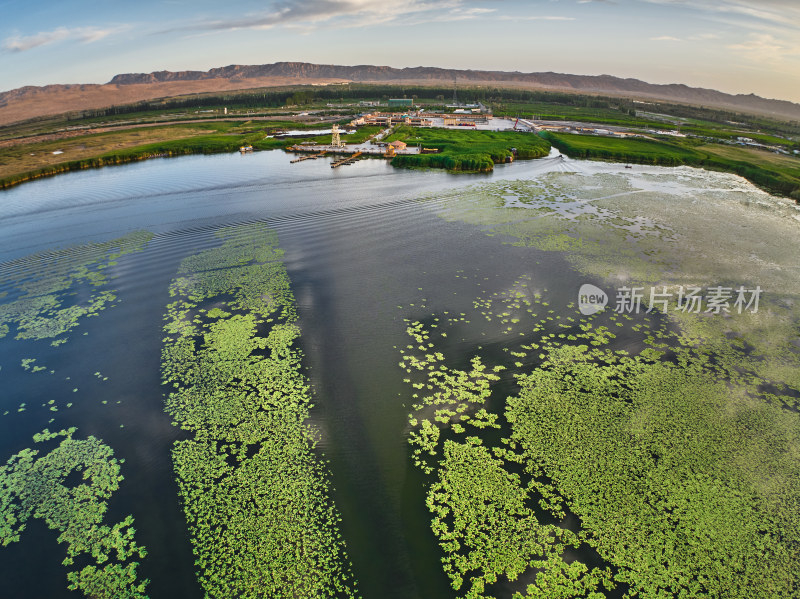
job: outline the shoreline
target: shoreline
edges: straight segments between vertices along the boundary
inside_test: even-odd
[[[158,158],[174,158],[188,155],[235,153],[241,145],[251,143],[255,151],[283,150],[288,154],[297,140],[287,139],[274,139],[248,140],[244,136],[231,135],[228,140],[216,139],[217,144],[192,144],[192,137],[151,144],[155,148],[137,151],[135,147],[120,153],[102,154],[97,156],[64,162],[14,174],[0,178],[0,192],[24,183],[71,172],[121,165]],[[578,153],[552,135],[542,136],[548,143],[569,158],[616,163],[645,164],[668,167],[673,166],[690,166],[714,172],[725,172],[740,176],[767,193],[799,202],[798,190],[785,191],[779,187],[759,180],[765,173],[764,169],[739,163],[726,164],[724,160],[711,157],[705,160],[676,161],[671,157],[646,157],[633,154],[624,156],[608,156],[601,150],[588,150]],[[408,164],[392,159],[390,162],[394,168],[443,170],[451,174],[491,174],[495,165],[504,162],[492,160],[492,168],[472,169],[448,168],[444,164]],[[548,157],[544,155],[531,158],[518,156],[517,160],[534,160]],[[430,156],[445,156],[442,154],[431,154]]]

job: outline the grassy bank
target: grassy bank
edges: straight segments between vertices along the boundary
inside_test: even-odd
[[[496,132],[488,131],[414,128],[407,126],[400,126],[385,140],[389,142],[397,140],[403,141],[410,145],[415,145],[440,150],[435,154],[403,155],[395,157],[392,162],[393,166],[404,167],[441,168],[452,171],[475,172],[491,172],[495,164],[504,163],[514,156],[513,147],[516,151],[516,159],[532,159],[547,156],[551,144],[538,136],[509,131]]]
[[[623,139],[567,134],[544,133],[545,137],[558,149],[573,158],[597,159],[631,163],[670,166],[686,165],[733,173],[741,176],[768,192],[800,200],[800,160],[767,152],[733,146],[695,145],[690,142],[673,142],[643,139]]]
[[[292,140],[266,138],[266,131],[285,128],[301,129],[310,125],[281,121],[268,123],[246,121],[188,124],[143,128],[97,133],[72,138],[9,146],[0,149],[0,190],[23,182],[43,177],[76,170],[128,163],[155,157],[163,157],[231,152],[246,144],[260,150],[283,148],[295,142],[296,138]]]
[[[0,190],[23,182],[66,172],[127,163],[157,157],[233,152],[243,145],[252,145],[255,150],[283,149],[305,138],[277,139],[265,134],[279,129],[313,129],[321,127],[319,123],[271,122],[267,124],[259,121],[182,124],[105,132],[70,138],[0,148]],[[397,156],[391,164],[400,167],[425,167],[467,172],[491,172],[494,164],[507,162],[513,155],[512,148],[516,149],[516,159],[530,159],[545,156],[549,150],[549,143],[538,136],[521,134],[516,132],[468,131],[440,129],[419,129],[403,126],[397,129],[387,141],[402,140],[410,144],[439,149],[439,154]],[[381,127],[363,127],[342,138],[348,143],[362,143],[380,131]],[[330,144],[332,136],[328,135],[309,136],[309,140],[322,144]]]
[[[126,163],[158,157],[234,152],[243,145],[252,145],[255,150],[281,149],[303,140],[310,140],[322,144],[331,144],[331,135],[312,135],[280,139],[267,136],[287,130],[317,130],[330,127],[330,123],[313,122],[244,120],[186,123],[147,127],[137,126],[128,129],[94,132],[72,137],[46,136],[55,138],[28,143],[8,144],[0,149],[0,190],[26,181],[72,171]],[[343,137],[346,143],[362,143],[380,131],[381,127],[363,127]]]
[[[411,168],[438,168],[456,172],[491,172],[495,165],[512,159],[532,159],[546,156],[551,144],[571,157],[666,166],[687,165],[734,173],[747,179],[768,192],[800,200],[800,162],[797,158],[738,146],[709,143],[694,139],[625,139],[567,134],[546,133],[541,136],[510,131],[484,131],[465,129],[417,128],[400,125],[386,141],[402,140],[411,146],[436,149],[439,153],[396,156],[392,162],[393,166]],[[76,170],[121,164],[157,157],[234,152],[242,145],[252,145],[255,150],[282,149],[305,138],[275,139],[267,134],[287,129],[316,129],[330,124],[283,121],[216,121],[218,122],[187,123],[96,132],[69,138],[58,138],[0,147],[0,189],[38,178]],[[379,131],[380,127],[364,127],[343,137],[348,143],[362,143]],[[308,140],[329,145],[331,135],[309,135]]]
[[[656,119],[638,116],[618,107],[614,108],[607,106],[605,102],[587,99],[588,104],[598,103],[600,106],[571,105],[548,102],[524,101],[511,101],[493,105],[493,112],[495,117],[515,118],[519,116],[526,119],[535,114],[537,119],[547,121],[569,121],[622,126],[668,128],[673,129],[675,125],[670,125]]]

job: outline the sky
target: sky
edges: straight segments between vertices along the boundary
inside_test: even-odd
[[[370,64],[398,67],[431,66],[448,68],[629,76],[652,83],[676,83],[800,102],[800,0],[236,0],[232,1],[186,0],[102,2],[95,0],[0,0],[0,92],[28,85],[63,83],[106,83],[117,73],[201,70],[233,64],[260,64],[288,61],[351,65]]]

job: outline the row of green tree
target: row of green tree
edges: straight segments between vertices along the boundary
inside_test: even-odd
[[[273,108],[289,105],[305,105],[320,101],[348,101],[368,99],[409,98],[416,97],[430,100],[449,101],[453,94],[453,87],[386,85],[345,84],[321,87],[317,86],[299,86],[251,90],[217,94],[208,94],[144,101],[101,109],[86,110],[70,113],[67,120],[75,120],[168,109],[183,109],[216,107]],[[457,87],[458,100],[462,102],[519,102],[523,103],[546,102],[561,105],[601,108],[616,108],[621,103],[616,99],[566,93],[482,87]]]

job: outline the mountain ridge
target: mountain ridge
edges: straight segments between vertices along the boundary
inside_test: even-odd
[[[455,80],[462,85],[487,85],[630,97],[717,107],[739,112],[747,112],[800,120],[800,104],[784,100],[763,98],[754,94],[730,94],[707,88],[692,87],[681,83],[654,84],[633,78],[623,78],[610,75],[576,75],[552,72],[515,72],[417,66],[401,68],[372,65],[356,65],[352,66],[298,62],[278,62],[259,65],[230,65],[202,71],[156,71],[148,73],[128,73],[115,75],[107,84],[67,84],[43,86],[27,86],[0,93],[0,123],[26,112],[19,103],[31,103],[28,118],[70,110],[99,108],[115,104],[165,97],[169,94],[198,93],[308,83],[379,83],[450,84]],[[16,113],[7,109],[16,105]],[[49,98],[54,106],[47,108]]]
[[[145,74],[128,74],[116,75],[109,84],[126,84],[141,77],[147,78],[148,82],[240,77],[244,79],[254,77],[277,76],[289,77],[294,76],[347,79],[356,82],[403,80],[451,81],[459,77],[467,81],[489,81],[526,83],[552,89],[565,89],[598,93],[636,93],[648,96],[692,102],[701,101],[768,110],[769,106],[764,104],[780,103],[783,109],[790,109],[795,118],[800,118],[800,105],[784,100],[764,98],[753,94],[730,94],[707,88],[692,87],[684,84],[652,84],[633,78],[623,78],[610,75],[577,75],[552,72],[520,72],[450,69],[438,67],[410,67],[400,68],[371,65],[343,66],[296,62],[279,62],[263,65],[231,65],[203,71],[188,71],[178,72],[162,71]],[[757,108],[751,103],[759,103]]]

